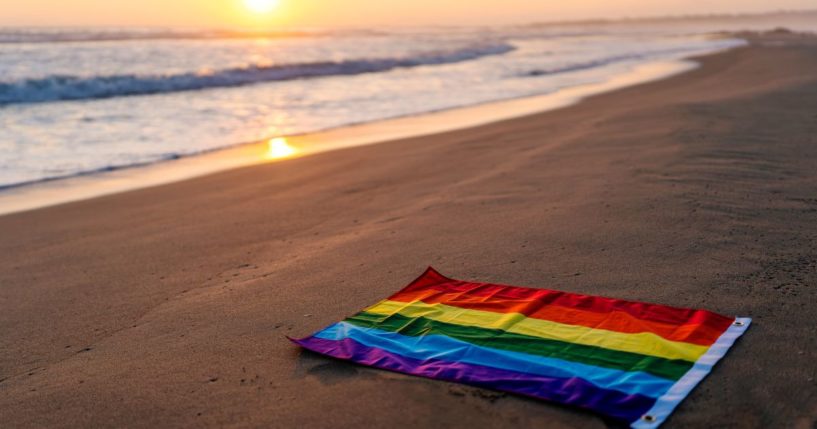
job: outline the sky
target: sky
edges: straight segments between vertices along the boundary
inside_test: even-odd
[[[0,0],[0,26],[146,26],[269,27],[273,26],[302,27],[424,25],[441,24],[498,24],[585,19],[631,17],[688,14],[750,13],[786,9],[817,9],[817,0],[521,0],[276,0],[281,2],[271,13],[253,13],[245,6],[245,1],[275,1],[271,0]]]

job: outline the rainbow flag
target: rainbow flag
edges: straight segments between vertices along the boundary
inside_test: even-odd
[[[547,290],[453,280],[430,269],[401,291],[353,316],[300,340],[291,340],[305,348],[332,357],[397,372],[495,389],[587,409],[638,428],[656,428],[708,373],[749,326],[751,319],[727,317],[703,310],[686,309]]]

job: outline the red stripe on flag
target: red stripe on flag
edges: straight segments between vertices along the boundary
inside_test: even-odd
[[[492,284],[463,282],[449,279],[430,267],[423,275],[389,299],[403,302],[422,301],[429,304],[438,303],[477,310],[506,313],[517,312],[532,318],[627,333],[651,332],[673,341],[679,341],[702,345],[711,345],[735,320],[704,310],[693,310],[554,291]]]

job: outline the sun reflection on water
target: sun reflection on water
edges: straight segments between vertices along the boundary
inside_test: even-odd
[[[297,153],[297,149],[290,145],[288,143],[286,139],[282,137],[274,138],[268,141],[268,148],[265,157],[268,159],[279,159],[288,157],[293,155]]]

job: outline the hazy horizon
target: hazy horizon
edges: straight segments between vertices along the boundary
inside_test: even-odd
[[[348,0],[342,4],[317,0],[279,0],[280,4],[269,12],[261,13],[248,10],[244,0],[178,0],[171,4],[164,4],[159,0],[146,0],[113,3],[99,0],[74,0],[66,2],[57,2],[53,0],[30,0],[24,3],[13,0],[0,0],[0,26],[7,27],[242,27],[259,28],[282,27],[338,27],[519,24],[535,22],[570,22],[575,21],[668,18],[691,16],[702,17],[709,15],[758,15],[817,11],[817,7],[812,0],[784,0],[773,2],[766,0],[715,0],[703,6],[676,1],[627,0],[611,5],[599,0],[577,0],[569,5],[531,4],[525,0],[478,0],[465,4],[449,0],[417,0],[410,2],[394,0]]]

